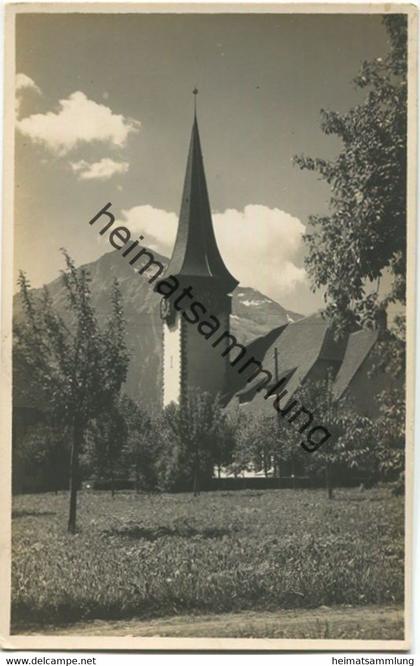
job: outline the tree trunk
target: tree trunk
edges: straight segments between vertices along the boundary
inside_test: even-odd
[[[193,495],[197,497],[200,493],[199,484],[199,463],[198,446],[195,453],[194,465],[193,476]]]
[[[136,494],[139,494],[140,490],[140,477],[138,465],[136,465],[135,472],[135,486]]]
[[[83,437],[83,427],[76,423],[73,427],[73,436],[71,452],[70,471],[70,501],[68,525],[68,531],[72,534],[76,533],[77,496],[79,484],[79,453]]]
[[[275,459],[275,473],[276,483],[276,487],[281,488],[281,483],[280,479],[281,473],[281,464],[280,459],[276,454]]]
[[[54,492],[57,497],[58,493],[60,482],[60,475],[58,469],[58,465],[55,459],[54,464],[53,475],[55,480],[54,483]]]
[[[292,460],[292,487],[295,491],[296,487],[296,469],[295,458],[293,455]]]
[[[111,471],[111,495],[114,500],[115,492],[115,487],[114,476],[114,472],[112,468]]]
[[[265,478],[269,477],[268,476],[268,469],[267,456],[265,452],[263,454],[263,469]]]
[[[333,499],[333,486],[332,482],[330,465],[331,464],[327,463],[326,470],[326,485],[328,494],[328,498],[329,500]]]
[[[60,460],[56,442],[53,447],[51,471],[52,478],[54,479],[53,483],[53,487],[55,495],[58,495],[60,484],[61,477],[60,473],[59,462]]]

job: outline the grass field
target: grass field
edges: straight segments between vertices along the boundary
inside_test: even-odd
[[[337,491],[335,499],[330,502],[322,490],[277,490],[203,493],[198,499],[187,494],[171,495],[136,495],[130,492],[117,494],[114,500],[106,492],[85,492],[80,495],[79,534],[70,537],[66,532],[67,493],[18,496],[13,501],[12,626],[14,633],[30,629],[90,620],[149,619],[187,615],[207,615],[247,611],[271,613],[281,609],[311,609],[323,606],[357,607],[372,605],[398,607],[403,601],[404,567],[403,498],[392,496],[386,488],[360,492],[354,489]]]

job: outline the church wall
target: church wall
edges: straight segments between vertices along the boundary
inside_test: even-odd
[[[167,406],[172,402],[179,403],[181,386],[181,332],[182,326],[178,316],[175,322],[170,328],[166,323],[163,326],[163,407]]]
[[[226,345],[222,342],[214,349],[211,344],[224,332],[228,330],[229,322],[229,316],[225,313],[216,315],[221,323],[220,330],[208,339],[201,335],[196,326],[183,321],[183,357],[184,361],[183,382],[184,387],[194,388],[214,394],[225,391],[226,373],[228,358],[221,355]]]

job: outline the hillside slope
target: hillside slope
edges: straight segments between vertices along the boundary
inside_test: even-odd
[[[135,400],[139,400],[149,407],[158,404],[161,387],[162,327],[159,311],[160,296],[154,292],[144,276],[138,275],[117,250],[104,255],[94,262],[85,265],[92,278],[91,286],[93,303],[100,323],[106,320],[110,312],[110,298],[113,279],[119,279],[122,294],[127,325],[127,341],[131,357],[126,388],[128,394]],[[300,319],[301,315],[287,310],[273,300],[251,288],[238,286],[233,295],[231,325],[232,331],[241,342],[245,343],[283,324]],[[67,314],[66,294],[60,277],[47,285],[54,305],[66,320]],[[14,306],[14,315],[18,320],[21,312],[20,296],[16,295]],[[155,257],[166,265],[168,259],[154,252]],[[33,293],[40,293],[40,289],[32,289]]]

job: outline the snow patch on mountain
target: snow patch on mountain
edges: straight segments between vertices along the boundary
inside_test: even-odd
[[[273,301],[266,299],[262,299],[260,300],[246,300],[240,301],[242,305],[244,305],[248,307],[251,306],[257,306],[261,305],[265,303],[270,303]]]

